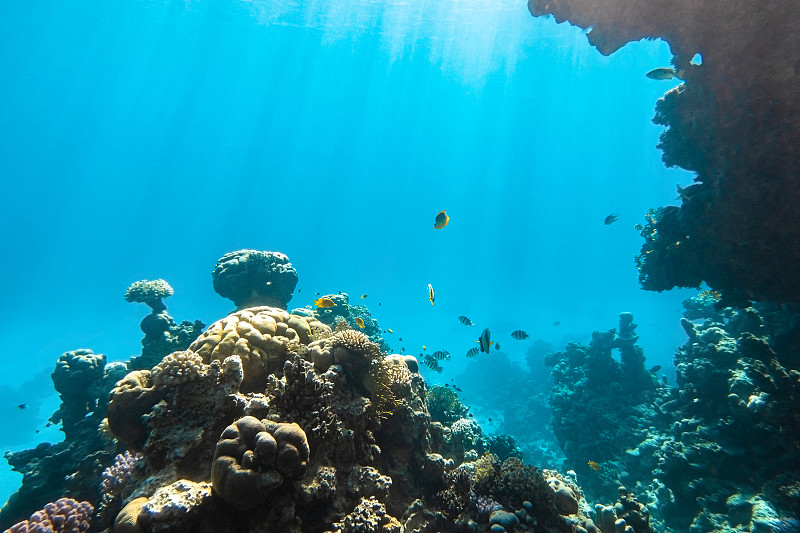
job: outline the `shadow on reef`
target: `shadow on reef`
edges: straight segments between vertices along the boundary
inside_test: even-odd
[[[793,0],[705,2],[675,0],[667,4],[650,0],[608,0],[600,3],[581,0],[528,0],[529,11],[535,16],[553,15],[558,22],[568,21],[587,30],[588,41],[607,56],[633,40],[662,38],[669,43],[676,71],[680,71],[684,83],[668,92],[657,104],[654,123],[668,127],[659,138],[665,164],[696,172],[695,184],[679,191],[682,204],[658,209],[648,217],[649,230],[643,233],[646,241],[637,260],[644,289],[662,291],[676,286],[697,287],[702,281],[722,292],[726,305],[743,305],[746,300],[800,303],[800,278],[794,274],[800,267],[800,190],[796,174],[800,163],[800,100],[796,96],[800,77],[800,11]],[[690,62],[698,52],[703,57],[700,65]]]
[[[83,349],[61,355],[52,379],[63,401],[52,420],[61,422],[66,441],[5,455],[13,467],[24,474],[22,486],[0,512],[0,523],[15,533],[34,531],[193,532],[449,532],[486,531],[585,532],[600,531],[589,516],[592,512],[573,477],[523,464],[513,438],[483,437],[479,424],[465,417],[462,406],[443,396],[430,403],[437,421],[432,420],[427,404],[437,393],[428,391],[415,357],[386,353],[378,325],[361,306],[349,306],[346,295],[331,295],[334,306],[325,310],[302,308],[289,311],[274,304],[288,302],[298,276],[284,254],[244,250],[223,256],[214,272],[214,288],[232,298],[238,309],[189,339],[199,322],[175,325],[162,303],[173,292],[163,280],[136,282],[125,299],[148,304],[154,312],[143,320],[143,354],[129,363],[106,363],[106,357]],[[612,507],[600,506],[596,512],[603,533],[633,530]],[[351,327],[363,319],[363,332]]]
[[[783,306],[762,304],[744,309],[719,309],[713,294],[705,293],[684,303],[686,310],[682,325],[689,339],[676,353],[677,389],[645,374],[638,355],[634,360],[624,355],[631,345],[621,346],[614,331],[595,333],[589,347],[570,343],[564,352],[552,353],[546,360],[553,366],[554,384],[552,395],[554,429],[571,465],[576,465],[585,492],[606,500],[618,484],[632,485],[656,523],[672,530],[699,533],[715,531],[746,532],[797,532],[800,525],[794,517],[800,516],[800,417],[799,326],[800,310]],[[621,361],[612,359],[611,349],[620,347]]]

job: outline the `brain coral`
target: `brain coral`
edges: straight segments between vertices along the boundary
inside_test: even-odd
[[[267,305],[286,309],[298,280],[297,272],[288,260],[287,256],[279,252],[260,251],[244,249],[226,254],[218,260],[212,275],[214,288],[218,294],[233,301],[239,309]]]
[[[310,451],[305,433],[297,424],[280,424],[267,421],[261,421],[251,416],[245,416],[227,427],[222,434],[217,444],[211,474],[214,491],[231,504],[242,509],[252,509],[268,502],[272,494],[286,479],[298,479],[304,475]]]
[[[286,360],[294,353],[305,353],[307,344],[315,338],[330,335],[330,328],[312,317],[292,315],[283,310],[271,307],[257,307],[236,312],[214,323],[197,339],[190,345],[189,350],[198,354],[206,364],[214,360],[221,361],[232,355],[237,355],[241,358],[243,371],[242,391],[254,391],[263,388],[267,376],[274,373],[280,373]]]

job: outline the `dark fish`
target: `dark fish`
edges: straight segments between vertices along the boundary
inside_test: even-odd
[[[445,386],[448,387],[451,385],[448,383],[446,383]]]
[[[18,407],[18,408],[22,410],[26,408],[27,406],[24,402],[23,404],[19,404]]]
[[[468,414],[469,417],[473,417],[474,415],[471,413]]]
[[[426,355],[423,359],[423,364],[430,369],[437,372],[441,373],[443,369],[439,364],[437,360],[429,355]]]
[[[446,351],[438,350],[434,352],[430,355],[435,359],[439,360],[446,359],[450,360],[450,353]]]
[[[499,351],[500,350],[500,346],[499,343],[496,343],[495,345],[495,349]]]
[[[435,219],[434,228],[437,229],[441,229],[445,227],[449,222],[449,218],[446,211],[442,210],[436,215]]]
[[[479,353],[479,349],[478,347],[474,347],[469,350],[468,351],[466,355],[469,358],[475,357]]]
[[[403,339],[399,337],[398,336],[398,341],[402,341]]]
[[[462,392],[462,389],[454,385],[453,384],[453,389],[459,392]]]
[[[362,294],[360,298],[363,299],[365,299],[369,296],[366,294]]]
[[[560,321],[555,321],[553,324],[553,326],[557,327],[561,325]]]
[[[433,306],[435,299],[435,292],[431,284],[428,284],[428,296],[431,303]]]
[[[618,216],[617,214],[613,213],[604,218],[604,223],[605,225],[609,225],[617,221],[619,217]]]
[[[320,292],[316,292],[316,295],[320,295]]]
[[[458,320],[464,325],[468,326],[472,326],[475,324],[467,317],[462,315],[458,317]]]
[[[661,365],[656,365],[652,367],[648,370],[652,373],[658,372],[662,368]]]
[[[683,70],[676,71],[673,67],[661,67],[652,70],[645,74],[649,79],[660,80],[670,80],[674,78],[681,79],[684,74]]]
[[[488,418],[488,420],[491,424],[492,423],[492,419],[490,418]]]
[[[301,291],[301,289],[298,289],[297,291],[298,295]]]
[[[524,340],[528,338],[529,334],[523,330],[516,330],[511,333],[512,338],[516,339],[517,340]]]
[[[488,328],[485,328],[481,334],[477,342],[479,343],[480,347],[480,351],[484,352],[488,354],[492,343],[494,342],[490,340],[490,332]]]

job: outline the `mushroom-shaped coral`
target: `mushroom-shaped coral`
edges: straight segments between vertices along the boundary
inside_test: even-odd
[[[297,424],[282,424],[259,420],[251,416],[245,416],[227,427],[223,432],[217,444],[211,474],[214,492],[234,506],[241,509],[253,509],[266,503],[277,488],[281,486],[285,479],[292,480],[302,477],[305,473],[310,451],[305,433]]]
[[[330,335],[330,328],[313,318],[291,315],[280,309],[269,307],[259,307],[246,309],[232,314],[214,323],[190,345],[189,350],[197,353],[206,364],[214,360],[222,361],[232,355],[237,355],[242,359],[243,379],[242,390],[246,392],[258,390],[264,386],[267,375],[281,372],[284,363],[292,352],[304,352],[305,348],[300,344],[306,344],[316,337],[324,337]]]
[[[88,531],[94,507],[87,501],[79,502],[70,498],[62,498],[54,502],[49,503],[41,510],[34,513],[29,519],[16,524],[6,531],[12,533],[67,532],[82,533]]]
[[[125,294],[125,300],[129,302],[144,303],[151,307],[154,313],[158,313],[166,309],[163,299],[171,296],[174,292],[171,286],[163,279],[150,280],[143,280],[135,282],[128,288]]]
[[[272,306],[286,309],[298,280],[297,273],[289,261],[287,256],[279,252],[261,251],[245,249],[228,253],[218,260],[212,274],[214,290],[220,295],[233,301],[239,310],[249,307],[264,306]]]

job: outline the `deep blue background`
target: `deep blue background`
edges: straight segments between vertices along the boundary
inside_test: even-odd
[[[675,185],[692,180],[686,172],[665,169],[655,146],[660,129],[651,123],[655,101],[674,84],[649,80],[643,73],[669,63],[669,48],[662,42],[634,43],[607,59],[588,46],[580,30],[528,15],[524,2],[421,0],[393,3],[88,0],[4,0],[0,5],[0,169],[2,183],[0,291],[0,417],[0,450],[26,448],[60,433],[42,427],[58,401],[49,377],[59,353],[86,346],[121,361],[140,351],[138,322],[149,309],[122,299],[127,285],[142,278],[167,278],[176,292],[166,303],[176,320],[199,318],[209,324],[233,308],[212,290],[210,272],[220,255],[243,247],[287,252],[301,279],[292,305],[310,305],[315,292],[366,293],[374,316],[404,340],[388,339],[395,350],[448,349],[454,356],[439,381],[471,370],[463,355],[480,332],[457,323],[461,314],[492,330],[510,361],[523,361],[529,341],[540,337],[561,348],[568,339],[588,342],[592,330],[616,328],[618,312],[634,312],[649,364],[670,365],[673,349],[684,340],[678,321],[681,300],[691,292],[652,294],[639,290],[632,258],[643,242],[633,227],[650,207],[675,203]],[[0,501],[17,487],[20,478],[4,469],[0,481]],[[433,230],[434,215],[445,208],[452,218],[445,230]],[[520,327],[532,333],[528,343],[514,342],[507,333]],[[428,282],[438,290],[434,307],[426,300]],[[602,219],[613,211],[621,218],[607,227]],[[503,384],[502,371],[482,377]]]

